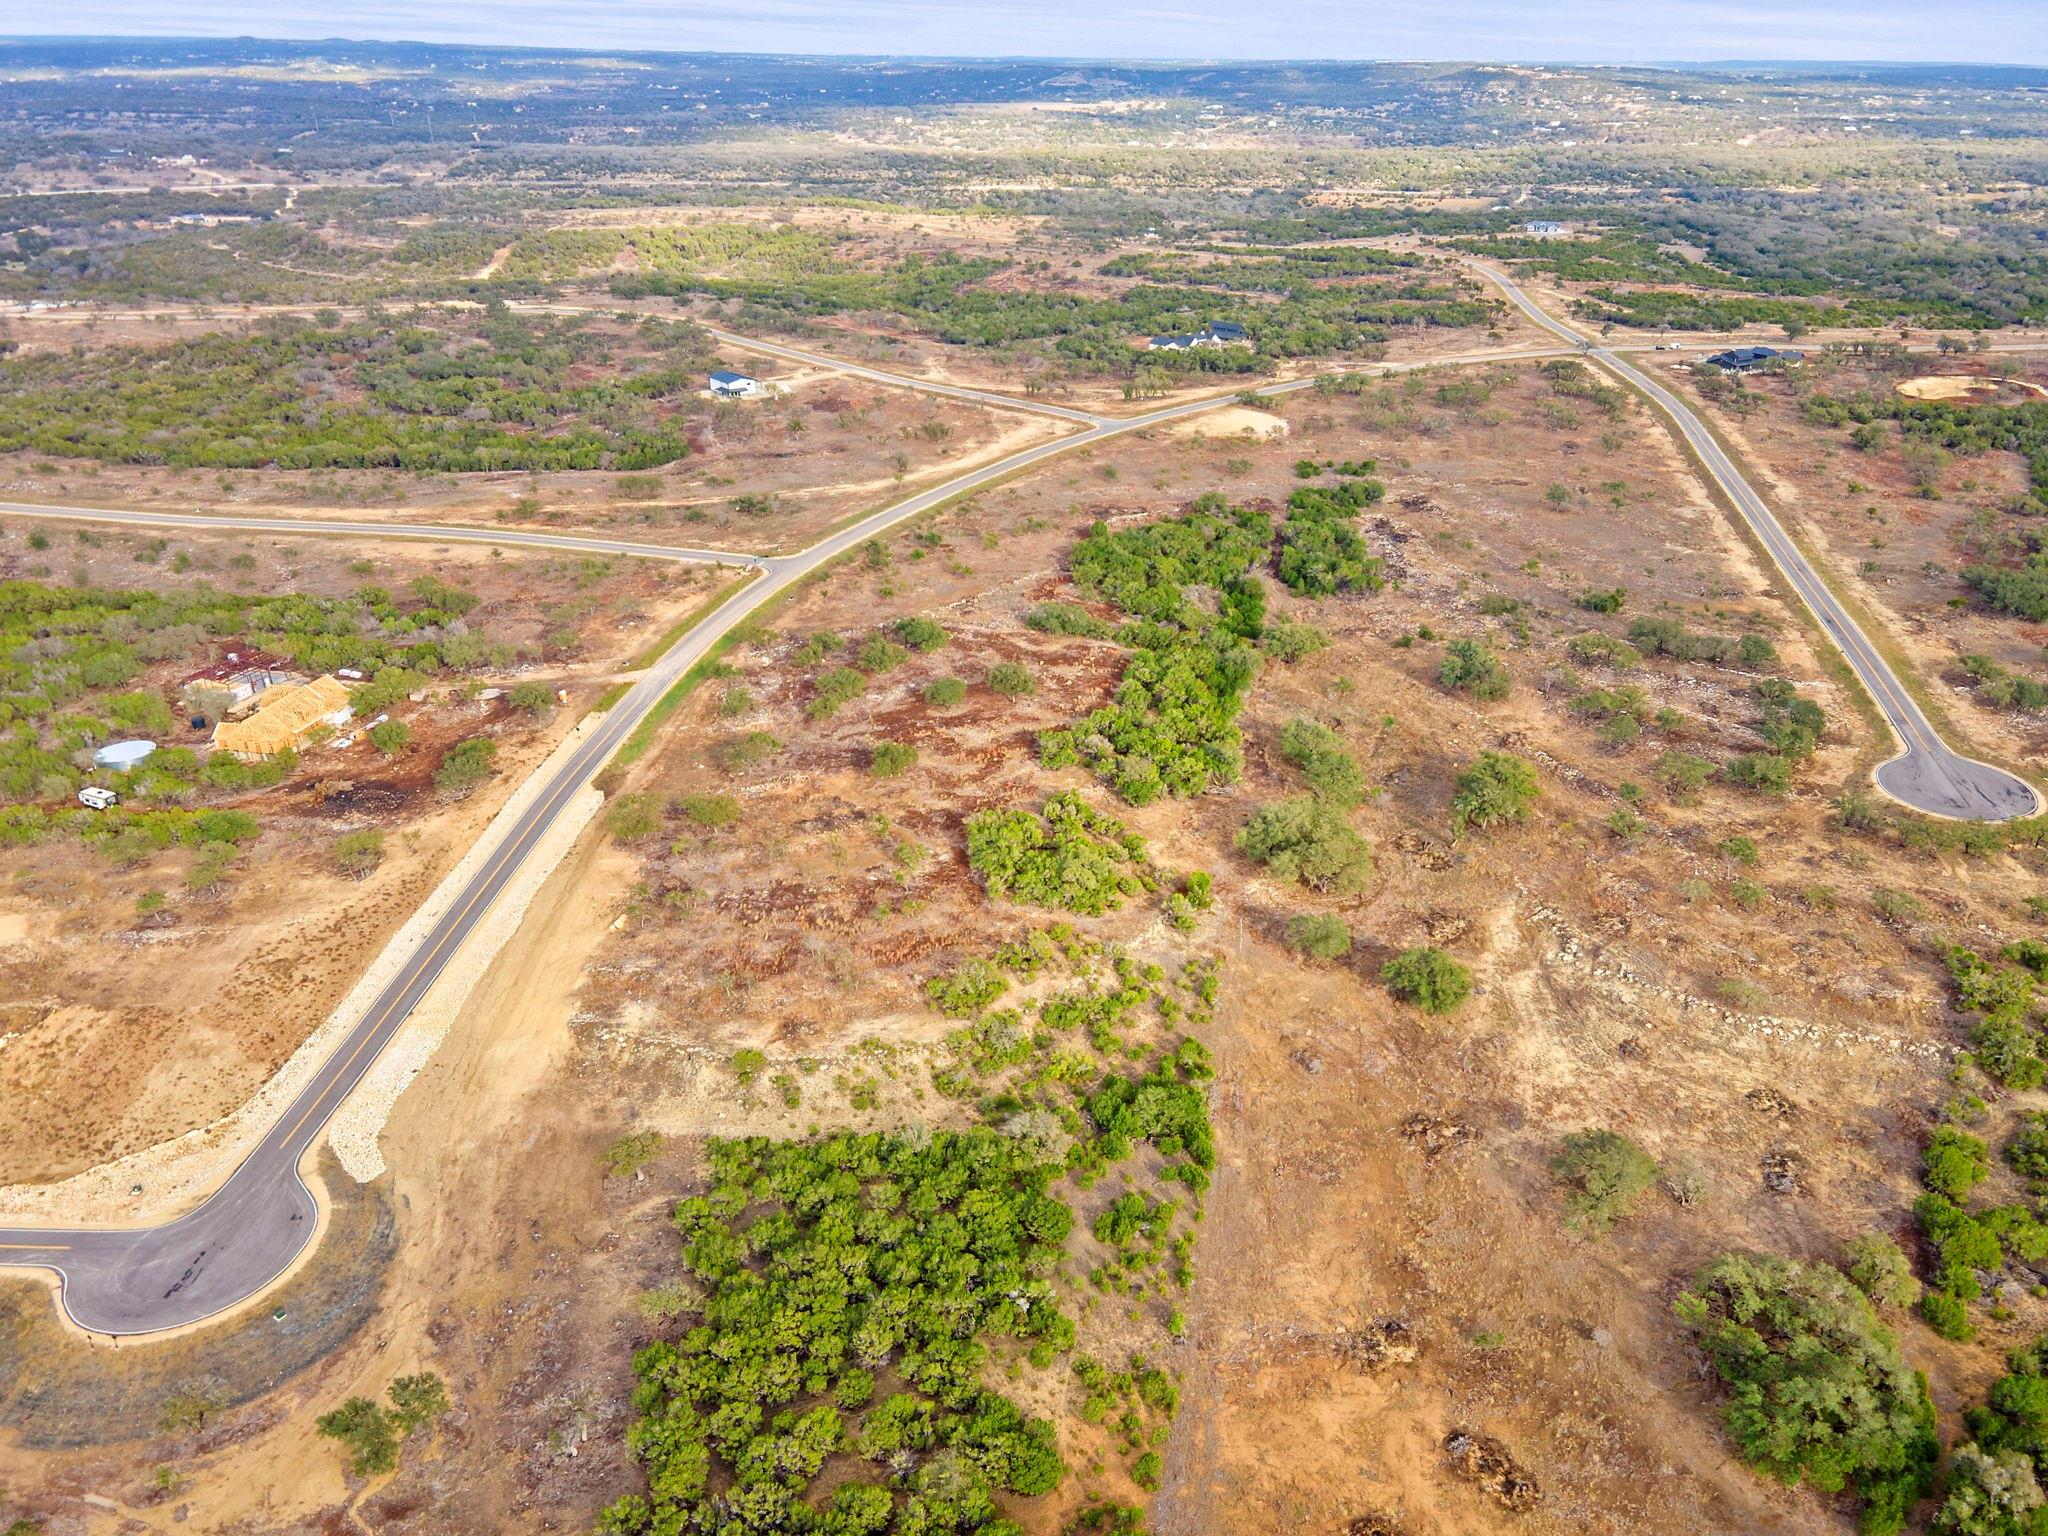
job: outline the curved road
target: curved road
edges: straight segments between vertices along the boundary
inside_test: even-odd
[[[1967,820],[2000,821],[2038,814],[2042,801],[2033,787],[2006,770],[1959,755],[1947,746],[1882,655],[1835,596],[1698,415],[1673,391],[1616,353],[1547,314],[1505,274],[1483,263],[1472,264],[1533,322],[1574,345],[1589,358],[1650,399],[1670,419],[1716,483],[1729,496],[1760,543],[1879,706],[1903,750],[1878,768],[1876,780],[1888,794],[1910,807],[1933,815]]]
[[[438,922],[288,1108],[220,1187],[193,1210],[161,1226],[134,1229],[0,1228],[0,1265],[54,1271],[60,1278],[60,1303],[73,1322],[93,1333],[130,1336],[183,1327],[228,1311],[260,1293],[288,1269],[309,1242],[317,1224],[316,1204],[299,1171],[332,1114],[366,1072],[558,815],[671,687],[726,634],[773,596],[890,527],[1049,458],[1092,444],[1232,404],[1234,395],[1183,403],[1125,418],[1107,418],[1085,432],[1036,445],[887,507],[792,557],[752,557],[541,534],[411,527],[414,536],[592,549],[750,566],[762,574],[696,625],[606,713],[600,726],[560,767]],[[265,526],[256,520],[82,508],[0,506],[0,511],[161,526]],[[387,524],[281,520],[288,531],[392,536],[399,530]],[[1442,365],[1554,354],[1503,348],[1433,362],[1381,365],[1368,372],[1397,373]],[[1268,397],[1311,388],[1313,378],[1263,388]]]

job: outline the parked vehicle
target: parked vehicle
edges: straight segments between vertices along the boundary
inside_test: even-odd
[[[112,790],[101,786],[87,786],[79,791],[77,798],[84,806],[97,811],[103,811],[112,807],[119,802],[119,795]]]

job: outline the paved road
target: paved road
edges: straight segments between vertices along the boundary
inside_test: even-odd
[[[1474,263],[1530,320],[1580,348],[1585,355],[1651,399],[1670,418],[1711,475],[1733,502],[1792,588],[1818,620],[1881,709],[1902,747],[1900,754],[1880,766],[1875,777],[1884,790],[1910,807],[1935,815],[1969,820],[2000,821],[2037,814],[2042,803],[2032,786],[2003,769],[1959,755],[1946,745],[1885,659],[1825,583],[1707,427],[1682,398],[1617,353],[1550,316],[1501,271],[1481,263]]]
[[[218,1190],[188,1214],[149,1229],[0,1228],[0,1264],[51,1270],[61,1278],[61,1304],[74,1322],[95,1334],[134,1335],[189,1325],[228,1310],[262,1291],[294,1262],[315,1231],[316,1209],[299,1169],[335,1110],[370,1067],[555,819],[683,673],[767,599],[896,524],[1059,454],[1231,404],[1235,396],[1222,396],[1104,421],[1084,432],[1037,445],[889,506],[792,557],[754,557],[550,535],[365,523],[277,521],[285,531],[454,538],[698,559],[748,566],[761,574],[685,635],[603,718],[601,725],[560,767],[443,916],[287,1110]],[[0,506],[0,511],[161,526],[266,526],[258,520],[101,509]],[[1517,348],[1471,354],[1458,362],[1539,355]],[[1269,397],[1313,387],[1313,379],[1266,387]],[[1369,371],[1394,374],[1437,364],[1387,364]]]

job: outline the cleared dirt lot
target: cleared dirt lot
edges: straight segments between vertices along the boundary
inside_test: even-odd
[[[388,711],[412,729],[411,747],[387,759],[359,735],[352,745],[315,747],[285,782],[220,802],[257,815],[265,830],[219,881],[194,888],[188,878],[202,855],[179,849],[127,866],[65,839],[9,853],[0,904],[0,969],[9,1001],[0,1060],[13,1110],[0,1132],[0,1184],[50,1180],[210,1122],[246,1098],[314,1028],[523,776],[614,675],[710,590],[710,574],[654,563],[494,557],[484,549],[196,536],[168,542],[88,528],[83,545],[52,521],[48,550],[33,550],[17,527],[0,558],[6,576],[168,587],[196,583],[335,596],[375,581],[398,589],[422,573],[468,587],[484,600],[469,622],[531,658],[475,685],[533,680],[569,690],[573,701],[542,718],[511,709],[505,697],[469,700],[453,675]],[[479,735],[499,745],[493,778],[464,799],[438,793],[433,775],[447,747]],[[333,866],[336,839],[369,828],[385,835],[384,859],[367,878],[349,879]],[[144,684],[170,693],[189,659],[155,665]],[[180,717],[169,744],[206,746]]]
[[[690,700],[622,789],[671,801],[658,834],[627,846],[594,834],[544,893],[523,939],[396,1113],[391,1193],[403,1238],[377,1326],[292,1384],[290,1403],[320,1407],[424,1364],[447,1376],[459,1409],[435,1441],[352,1507],[374,1530],[577,1530],[634,1476],[620,1450],[630,1348],[660,1331],[630,1300],[675,1274],[665,1207],[698,1184],[702,1135],[945,1122],[964,1111],[929,1085],[941,1022],[920,1001],[924,979],[1052,915],[987,902],[964,862],[962,815],[1072,787],[1110,804],[1078,771],[1040,768],[1031,738],[1104,700],[1124,663],[1118,646],[1030,631],[1023,612],[1067,591],[1060,560],[1085,527],[1177,509],[1205,489],[1276,508],[1296,485],[1295,460],[1376,458],[1390,493],[1363,524],[1394,585],[1376,595],[1273,603],[1329,632],[1328,650],[1261,670],[1245,716],[1245,781],[1199,800],[1118,810],[1169,867],[1213,870],[1219,902],[1187,944],[1224,959],[1215,1102],[1221,1165],[1197,1248],[1185,1343],[1103,1306],[1087,1322],[1116,1344],[1144,1343],[1184,1381],[1155,1526],[1168,1533],[1338,1532],[1372,1515],[1396,1531],[1833,1532],[1851,1528],[1839,1506],[1758,1480],[1732,1460],[1669,1299],[1699,1262],[1730,1247],[1825,1259],[1850,1235],[1905,1226],[1916,1154],[1960,1035],[1932,945],[1973,931],[2018,936],[2040,855],[1934,856],[1836,826],[1828,806],[1875,744],[1761,571],[1640,406],[1606,413],[1526,367],[1464,372],[1285,402],[1285,439],[1146,437],[1001,487],[799,593]],[[188,1528],[296,1532],[344,1522],[331,1454],[258,1396],[203,1454],[155,1440],[40,1459],[25,1487],[36,1508],[88,1519],[78,1493],[172,1457],[190,1478]],[[1568,655],[1567,640],[1644,614],[1775,640],[1776,672],[1826,709],[1826,739],[1784,800],[1712,785],[1683,805],[1657,785],[1656,762],[1673,745],[1715,760],[1755,745],[1754,670],[1653,658],[1622,674]],[[1378,866],[1366,895],[1336,903],[1269,879],[1232,847],[1251,807],[1298,791],[1277,736],[1299,714],[1334,728],[1381,792],[1353,817]],[[1658,1191],[1603,1241],[1569,1234],[1548,1166],[1562,1133],[1619,1128],[1705,1187],[1690,1206]],[[942,621],[951,642],[883,673],[827,720],[805,713],[834,649],[804,650],[823,631],[855,641],[904,613]],[[1544,798],[1528,825],[1450,838],[1451,777],[1478,752],[1504,746],[1537,764]],[[2041,1301],[2021,1294],[1967,1354],[1900,1323],[1946,1417],[1981,1395],[1985,1361],[2048,1323]],[[1427,940],[1473,966],[1478,989],[1458,1013],[1432,1021],[1391,1000],[1376,975],[1387,954]],[[1459,1475],[1440,1446],[1457,1429],[1495,1437],[1538,1493],[1517,1513]],[[1436,683],[1445,637],[1485,634],[1516,680],[1506,700],[1481,705]],[[1611,740],[1572,698],[1629,682],[1678,718]],[[1035,1536],[1051,1532],[1085,1486],[1121,1491],[1083,1430],[1062,1430],[1076,1476],[1057,1498],[1016,1512]],[[1359,941],[1347,960],[1305,962],[1279,942],[1290,914],[1336,909]],[[639,1179],[600,1180],[596,1154],[624,1129],[662,1129],[669,1151]],[[1140,903],[1081,927],[1148,956],[1177,941]],[[1005,1387],[1071,1417],[1077,1388],[1058,1368]],[[693,826],[679,797],[717,792],[739,801],[732,827]],[[893,780],[866,771],[875,739],[914,744],[918,763]],[[996,662],[1023,663],[1038,691],[1004,699],[984,682]],[[927,705],[921,688],[942,675],[968,683],[957,708]],[[758,730],[781,746],[749,763],[718,750]],[[1625,588],[1619,618],[1575,607],[1584,592]],[[1636,784],[1644,828],[1609,830]],[[731,1066],[743,1046],[767,1057],[750,1085]],[[167,1505],[135,1517],[169,1530]]]

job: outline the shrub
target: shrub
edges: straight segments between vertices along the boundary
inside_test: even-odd
[[[1846,1271],[1853,1283],[1878,1307],[1899,1310],[1911,1308],[1919,1301],[1923,1288],[1913,1273],[1910,1260],[1896,1242],[1882,1234],[1870,1233],[1854,1239],[1845,1250]]]
[[[1331,960],[1349,952],[1352,946],[1352,937],[1347,925],[1334,914],[1296,914],[1289,919],[1286,928],[1286,941],[1291,948],[1320,960]]]
[[[950,639],[949,632],[940,624],[928,618],[912,616],[898,619],[894,626],[898,638],[906,645],[918,651],[928,653],[946,646]]]
[[[1268,624],[1259,643],[1264,653],[1290,665],[1328,647],[1330,640],[1323,631],[1309,624],[1283,619]]]
[[[1284,728],[1280,740],[1281,756],[1302,771],[1314,792],[1341,808],[1355,807],[1365,796],[1365,780],[1355,760],[1344,750],[1340,738],[1326,726],[1305,717],[1297,717]]]
[[[1371,878],[1372,864],[1369,846],[1350,826],[1337,808],[1315,796],[1302,796],[1257,809],[1237,837],[1238,848],[1280,880],[1292,880],[1328,894],[1351,895],[1363,892]]]
[[[740,803],[733,795],[719,793],[702,793],[685,796],[680,802],[680,809],[684,817],[694,825],[710,830],[720,829],[737,823],[741,813]]]
[[[870,770],[876,777],[885,778],[900,776],[918,761],[918,751],[908,744],[894,741],[883,741],[873,744],[870,753]]]
[[[1567,1135],[1551,1165],[1554,1175],[1568,1188],[1566,1224],[1589,1236],[1597,1237],[1607,1232],[1615,1220],[1626,1217],[1636,1200],[1656,1183],[1657,1169],[1653,1159],[1625,1135],[1607,1130],[1591,1130]]]
[[[990,896],[1095,915],[1120,907],[1124,896],[1139,894],[1150,887],[1143,839],[1126,831],[1123,824],[1092,810],[1072,791],[1047,800],[1042,816],[1023,809],[979,811],[967,821],[969,865],[982,877]]]
[[[1974,1444],[1958,1446],[1949,1464],[1943,1500],[1928,1528],[1932,1536],[2029,1536],[2048,1529],[2048,1514],[2034,1459],[2026,1451],[2011,1449],[1991,1453]]]
[[[1003,662],[989,670],[986,680],[988,687],[997,694],[1007,697],[1016,697],[1034,694],[1037,689],[1037,683],[1028,669],[1016,662]]]
[[[662,830],[663,797],[650,793],[619,795],[612,803],[607,818],[610,831],[616,840],[627,844],[642,841]]]
[[[1921,1297],[1918,1305],[1922,1318],[1938,1336],[1953,1341],[1966,1341],[1974,1336],[1974,1327],[1969,1321],[1966,1305],[1956,1297],[1941,1291],[1927,1291]]]
[[[624,1135],[609,1145],[599,1159],[602,1171],[606,1176],[639,1178],[644,1168],[660,1155],[664,1138],[659,1131],[650,1129]]]
[[[1539,784],[1533,767],[1523,759],[1509,754],[1490,751],[1482,753],[1456,780],[1452,806],[1452,833],[1459,836],[1468,828],[1522,821],[1539,795]]]
[[[950,974],[931,978],[925,985],[926,996],[936,1010],[947,1017],[964,1019],[975,1016],[1000,997],[1008,988],[1008,980],[997,967],[988,960],[976,958],[966,962]]]
[[[406,722],[395,719],[388,719],[370,728],[367,734],[370,742],[374,748],[386,757],[395,756],[408,748],[414,734]]]
[[[1925,915],[1924,903],[1910,893],[1881,888],[1873,897],[1873,908],[1882,919],[1895,925],[1916,921]]]
[[[1455,1010],[1471,992],[1470,972],[1445,952],[1432,946],[1409,948],[1385,962],[1381,971],[1381,980],[1394,995],[1431,1014],[1442,1014]]]
[[[1808,1482],[1824,1493],[1848,1492],[1862,1503],[1862,1529],[1873,1536],[1899,1532],[1913,1505],[1932,1490],[1939,1452],[1933,1407],[1924,1382],[1907,1368],[1892,1334],[1879,1323],[1868,1299],[1835,1269],[1764,1256],[1727,1254],[1711,1262],[1674,1304],[1679,1320],[1693,1333],[1730,1393],[1723,1421],[1740,1454],[1755,1468],[1788,1484]]]
[[[753,699],[749,689],[739,685],[734,685],[725,689],[721,697],[719,708],[720,714],[728,718],[744,714],[752,705]]]
[[[315,1424],[320,1435],[341,1441],[348,1451],[350,1469],[358,1476],[378,1475],[394,1470],[398,1462],[398,1436],[386,1412],[372,1398],[357,1396],[348,1399],[338,1408],[318,1417]]]
[[[736,776],[761,765],[781,749],[781,742],[768,732],[757,730],[719,744],[713,749],[712,756],[717,767],[728,776]]]
[[[1989,1158],[1985,1145],[1979,1138],[1953,1126],[1942,1126],[1936,1129],[1923,1153],[1923,1181],[1927,1187],[1959,1202],[1989,1174]]]
[[[1697,799],[1699,791],[1716,770],[1709,760],[1673,749],[1661,756],[1654,771],[1657,778],[1666,784],[1673,799],[1681,804],[1689,804]]]
[[[1640,664],[1642,657],[1636,647],[1619,638],[1598,632],[1591,632],[1573,637],[1566,644],[1567,655],[1574,661],[1587,665],[1605,664],[1620,670],[1628,670]]]
[[[1723,774],[1731,783],[1766,794],[1783,795],[1789,787],[1794,766],[1791,760],[1772,753],[1745,753],[1732,758],[1723,767]]]
[[[940,708],[950,708],[958,706],[966,698],[967,684],[957,677],[943,677],[928,683],[923,690],[922,697],[927,704]]]
[[[1036,606],[1025,617],[1026,626],[1043,633],[1099,639],[1109,637],[1113,632],[1113,627],[1078,604],[1066,602],[1049,602]]]
[[[2048,1113],[2033,1111],[2019,1115],[2013,1134],[2004,1146],[2004,1158],[2017,1172],[2030,1179],[2048,1179]]]
[[[1575,599],[1575,605],[1586,611],[1604,614],[1612,614],[1620,612],[1626,601],[1626,590],[1618,587],[1610,589],[1586,591]]]
[[[461,798],[490,777],[497,749],[495,742],[487,738],[473,737],[456,744],[447,751],[435,773],[435,784],[443,794],[452,798]]]
[[[1448,689],[1465,692],[1482,701],[1495,701],[1505,698],[1511,690],[1512,680],[1506,667],[1482,640],[1456,639],[1448,642],[1439,675],[1439,682]]]
[[[383,857],[384,839],[382,832],[373,828],[364,828],[341,835],[333,844],[332,855],[336,867],[342,874],[355,879],[365,878],[379,866]]]
[[[552,714],[558,703],[555,689],[536,681],[525,681],[512,686],[507,695],[509,706],[537,717],[545,717]]]
[[[811,719],[826,719],[864,692],[867,679],[862,671],[849,667],[837,667],[820,674],[814,684],[813,696],[805,709]]]
[[[908,660],[908,652],[904,647],[880,635],[874,635],[863,641],[856,653],[855,664],[861,671],[876,674],[892,670]]]

